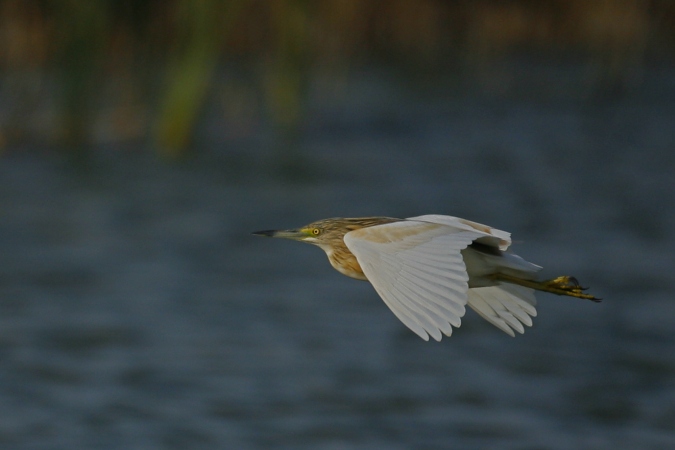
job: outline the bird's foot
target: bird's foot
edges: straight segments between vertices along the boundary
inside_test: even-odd
[[[510,283],[541,291],[566,296],[570,296],[583,299],[587,299],[598,303],[602,300],[590,294],[583,293],[587,288],[581,287],[576,278],[569,276],[562,276],[551,280],[539,281],[525,279],[501,273],[497,273],[490,276],[495,281]]]
[[[542,284],[543,290],[560,295],[565,295],[583,299],[586,299],[597,302],[602,300],[590,294],[583,293],[587,288],[582,287],[576,278],[571,276],[561,276],[554,279],[543,281]]]

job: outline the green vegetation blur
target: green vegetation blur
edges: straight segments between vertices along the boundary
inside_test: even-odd
[[[675,2],[664,0],[511,0],[505,1],[373,0],[0,0],[0,152],[9,152],[26,144],[55,148],[85,157],[94,145],[105,143],[145,143],[169,159],[190,153],[196,129],[208,103],[216,99],[224,133],[234,139],[255,132],[257,120],[270,124],[279,134],[293,136],[307,116],[307,98],[316,80],[328,80],[332,89],[339,89],[351,71],[372,67],[392,68],[407,76],[463,82],[470,79],[479,90],[499,92],[502,61],[523,54],[540,61],[574,61],[586,68],[585,85],[620,90],[640,80],[640,70],[649,63],[667,60],[675,47]]]

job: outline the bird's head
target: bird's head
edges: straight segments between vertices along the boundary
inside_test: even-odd
[[[347,233],[357,229],[391,222],[399,220],[385,217],[369,217],[367,218],[337,218],[325,219],[314,222],[300,228],[285,230],[269,230],[254,232],[254,235],[289,239],[299,241],[311,243],[319,246],[325,249],[344,245],[343,237]]]
[[[280,230],[268,230],[253,232],[254,235],[288,239],[310,243],[321,246],[330,246],[341,242],[344,234],[352,230],[341,223],[347,219],[326,219],[311,223],[302,227],[296,229]]]

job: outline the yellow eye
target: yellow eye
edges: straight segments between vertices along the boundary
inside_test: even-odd
[[[312,229],[312,234],[316,236],[320,234],[321,233],[320,229],[316,228]]]

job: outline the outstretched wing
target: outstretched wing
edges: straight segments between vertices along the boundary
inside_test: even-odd
[[[468,290],[468,305],[486,320],[513,337],[514,330],[522,334],[524,330],[523,325],[532,326],[531,316],[536,316],[536,300],[534,294],[534,290],[511,284],[500,284],[495,286],[473,288]],[[477,241],[498,248],[503,251],[507,249],[511,243],[510,233],[489,226],[452,216],[436,215],[426,215],[408,219],[442,224],[466,230],[474,230],[484,234]],[[496,269],[521,271],[532,274],[542,268],[526,261],[516,255],[505,253],[491,261]]]
[[[468,287],[468,274],[460,251],[468,246],[472,241],[486,234],[479,232],[427,221],[403,220],[397,222],[354,230],[344,236],[345,244],[356,257],[364,273],[386,304],[403,323],[426,341],[430,336],[439,341],[443,334],[450,337],[453,326],[458,327],[465,312]]]
[[[405,219],[408,220],[414,220],[441,224],[468,231],[480,232],[482,235],[478,240],[490,245],[497,247],[502,251],[507,249],[511,244],[510,233],[479,223],[453,216],[439,215],[424,215]]]

